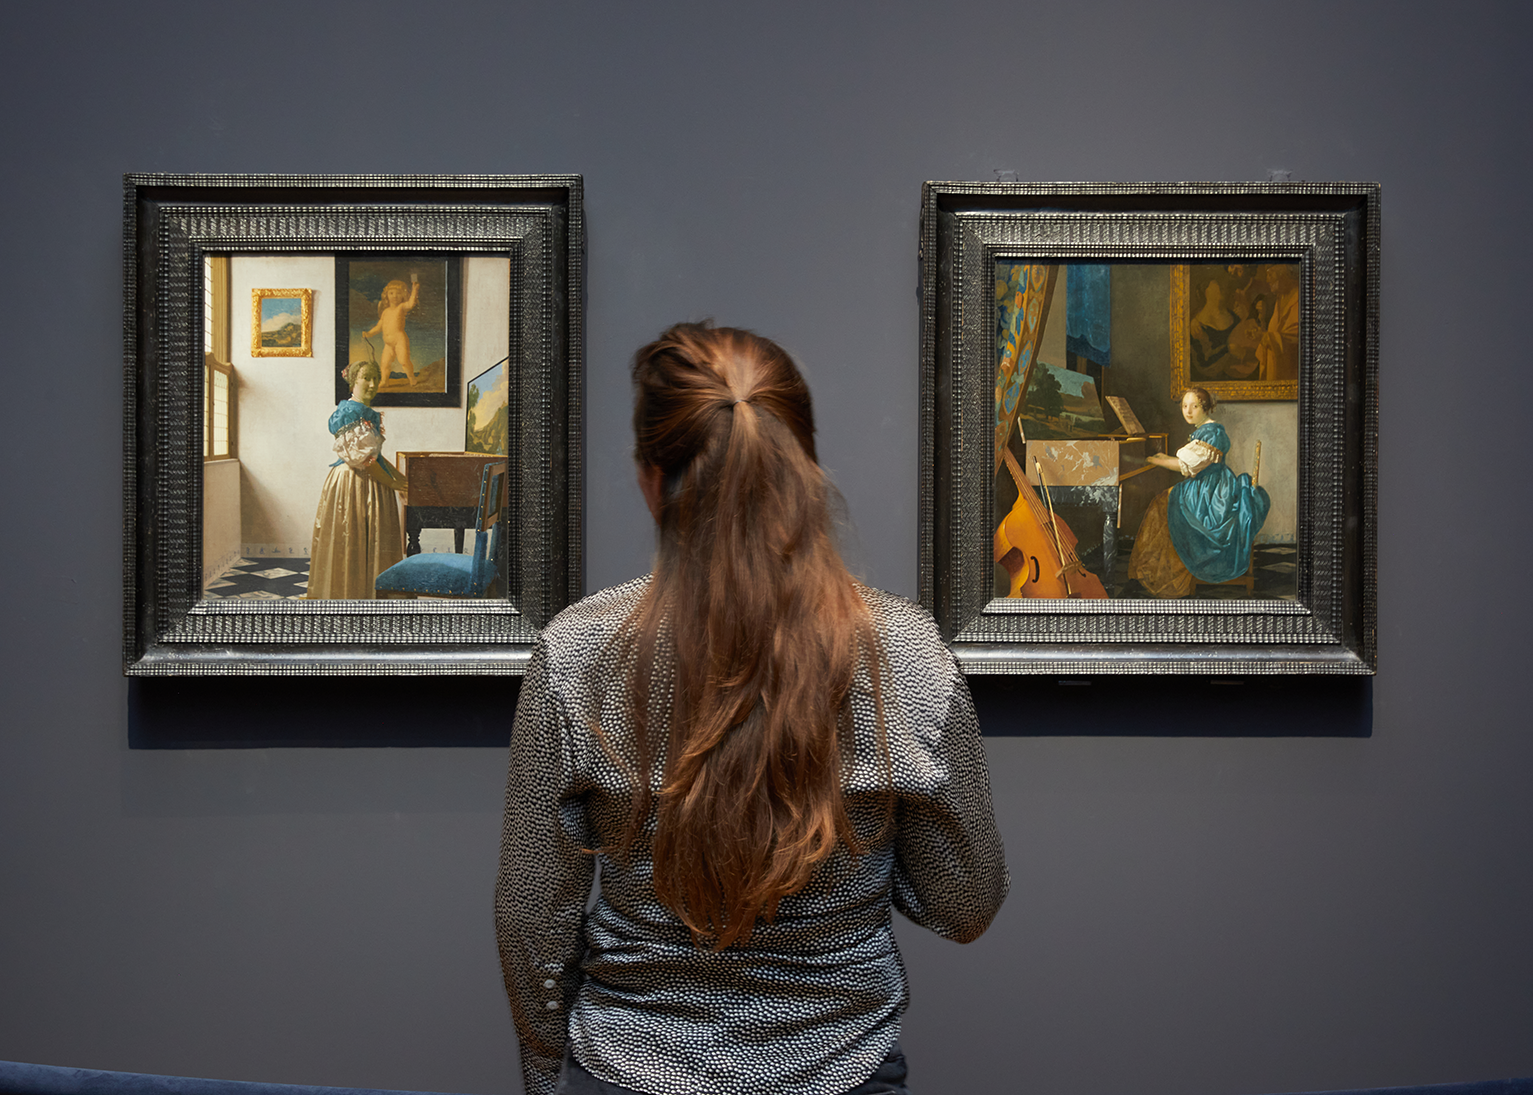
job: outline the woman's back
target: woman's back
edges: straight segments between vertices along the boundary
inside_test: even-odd
[[[849,575],[830,538],[829,485],[815,459],[809,392],[783,349],[746,331],[680,324],[638,352],[634,362],[636,455],[641,486],[660,533],[654,574],[585,599],[549,624],[530,664],[514,724],[497,906],[500,949],[530,1092],[553,1092],[566,1047],[572,1073],[654,1095],[737,1092],[863,1095],[858,1082],[903,1068],[894,1049],[907,989],[891,927],[892,910],[963,942],[985,930],[1008,886],[968,690],[927,614],[904,599],[865,588]],[[600,897],[588,913],[586,900],[599,863]]]
[[[621,754],[631,747],[613,641],[649,583],[644,578],[592,595],[551,623],[526,682],[513,736],[507,818],[497,899],[497,921],[506,980],[522,1039],[528,1091],[545,1090],[558,1068],[566,1027],[575,1059],[600,1078],[645,1092],[841,1092],[868,1076],[894,1043],[908,993],[890,921],[891,907],[946,937],[966,942],[983,932],[1005,896],[1007,881],[1001,845],[994,826],[982,749],[966,687],[926,612],[897,596],[862,587],[886,654],[883,706],[888,768],[874,728],[870,674],[858,673],[852,695],[853,747],[841,774],[848,812],[865,848],[860,856],[839,847],[816,871],[806,888],[781,900],[774,919],[720,953],[697,945],[686,925],[654,896],[649,855],[654,809],[626,857],[586,852],[615,845],[627,827],[635,787]],[[599,860],[600,896],[588,915],[586,897]],[[892,779],[894,810],[888,825],[886,803]],[[657,788],[664,757],[651,773]]]

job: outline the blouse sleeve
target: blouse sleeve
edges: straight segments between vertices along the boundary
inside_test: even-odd
[[[359,419],[337,431],[334,438],[333,450],[353,470],[362,471],[378,459],[384,440],[380,432],[367,419]]]
[[[948,689],[946,713],[925,736],[927,793],[901,796],[897,807],[896,863],[892,896],[895,907],[910,920],[944,937],[966,944],[984,933],[1008,894],[1010,881],[993,809],[987,765],[972,700],[964,678],[944,648]]]
[[[496,931],[504,981],[519,1041],[525,1090],[530,1095],[552,1095],[556,1087],[567,1036],[568,1017],[580,984],[583,949],[582,924],[595,869],[583,800],[574,789],[573,766],[566,733],[569,723],[551,683],[546,651],[540,639],[524,678],[511,735],[508,781],[495,904]]]
[[[1206,442],[1193,438],[1176,453],[1184,477],[1193,477],[1205,468],[1218,460],[1220,454],[1216,448]]]

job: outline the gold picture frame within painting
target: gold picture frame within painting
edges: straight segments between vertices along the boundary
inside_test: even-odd
[[[313,357],[313,290],[309,288],[276,289],[252,288],[251,357]]]
[[[1174,264],[1171,268],[1170,303],[1171,398],[1178,399],[1189,386],[1203,387],[1220,402],[1295,400],[1299,394],[1300,352],[1306,303],[1301,262]],[[1229,327],[1202,317],[1221,314],[1231,322]],[[1208,360],[1217,353],[1223,360]]]

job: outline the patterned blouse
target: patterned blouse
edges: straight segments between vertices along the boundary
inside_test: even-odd
[[[888,776],[877,744],[870,675],[860,669],[853,685],[854,750],[842,770],[847,809],[865,848],[859,857],[838,848],[803,890],[781,901],[774,923],[758,922],[750,939],[717,953],[695,947],[686,928],[653,894],[649,848],[654,811],[625,861],[586,850],[618,845],[629,816],[632,783],[592,732],[598,722],[617,750],[632,741],[614,638],[646,589],[646,577],[594,594],[560,614],[544,631],[525,677],[512,733],[507,798],[496,898],[497,937],[529,1095],[553,1093],[567,1041],[575,1059],[600,1079],[656,1095],[735,1092],[837,1095],[868,1078],[896,1041],[909,990],[890,922],[892,909],[947,938],[966,943],[984,932],[1007,894],[1009,880],[993,813],[983,748],[967,687],[926,611],[895,595],[862,587],[887,655],[884,708],[895,798],[893,823],[879,840]],[[656,757],[651,786],[659,787],[664,758]],[[587,902],[598,870],[599,894]]]

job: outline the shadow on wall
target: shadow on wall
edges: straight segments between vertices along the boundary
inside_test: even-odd
[[[421,746],[506,748],[520,678],[279,678],[152,678],[129,680],[129,745],[135,749]],[[1176,677],[1063,678],[970,676],[968,680],[985,736],[1372,737],[1372,678],[1334,677],[1230,678]],[[354,718],[358,709],[390,711],[387,720]],[[1189,705],[1200,711],[1196,721],[1186,718]]]
[[[1163,676],[1103,678],[1003,677],[970,676],[969,681],[984,736],[1321,737],[1371,738],[1373,717],[1372,678],[1344,677],[1220,678]],[[1188,718],[1189,709],[1197,710],[1197,719]]]
[[[143,678],[128,681],[128,721],[130,749],[421,746],[507,747],[521,678],[518,677],[273,677]],[[358,712],[388,712],[387,717],[357,717]]]

